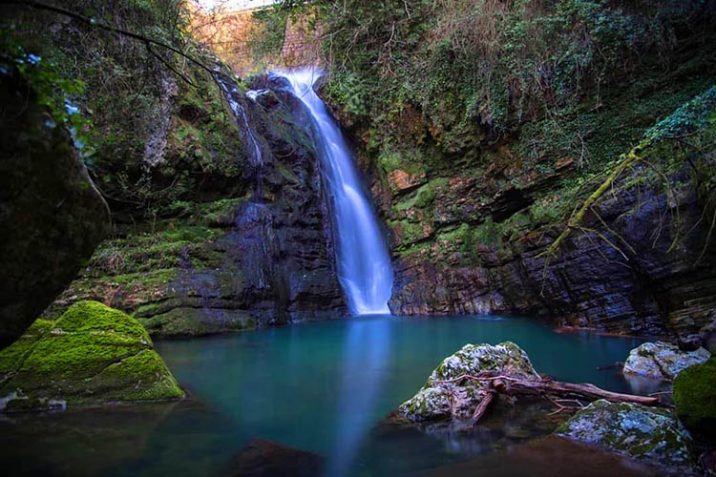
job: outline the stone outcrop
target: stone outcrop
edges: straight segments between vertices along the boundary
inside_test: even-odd
[[[56,123],[45,108],[37,104],[38,99],[32,89],[8,67],[3,66],[0,72],[0,101],[2,112],[0,116],[0,255],[2,263],[0,270],[0,349],[18,338],[37,317],[72,280],[108,230],[109,214],[106,204],[92,183],[69,134],[64,125]]]
[[[154,349],[150,338],[145,329],[134,319],[120,311],[111,309],[100,303],[87,301],[74,304],[57,321],[39,320],[18,340],[0,353],[0,412],[64,409],[70,407],[98,406],[118,402],[152,401],[178,399],[185,395],[161,358]]]
[[[133,229],[128,236],[104,243],[80,278],[64,293],[49,312],[50,317],[78,299],[96,299],[135,315],[154,336],[200,335],[235,331],[335,315],[346,310],[335,270],[331,223],[326,205],[326,197],[312,140],[304,128],[308,121],[295,98],[278,90],[268,78],[256,79],[254,101],[249,99],[226,77],[222,77],[234,107],[248,160],[242,173],[243,180],[250,186],[246,197],[188,204],[180,216],[164,221],[160,230],[148,233]]]
[[[558,429],[559,434],[587,443],[597,445],[629,456],[642,461],[669,467],[688,467],[694,463],[690,448],[692,441],[688,432],[678,420],[667,410],[646,407],[636,404],[614,403],[604,400],[598,400],[579,411]]]
[[[711,355],[705,348],[700,348],[694,351],[681,351],[677,346],[662,342],[647,342],[632,350],[629,354],[623,368],[623,373],[665,380],[672,380],[682,371],[688,367],[706,362]]]
[[[689,337],[707,323],[709,310],[716,306],[716,279],[713,253],[697,261],[707,232],[697,224],[702,213],[694,190],[681,190],[674,203],[666,194],[650,190],[621,189],[615,198],[607,200],[598,206],[598,212],[612,232],[603,229],[595,214],[583,226],[598,231],[574,233],[562,247],[559,256],[548,261],[543,255],[556,236],[553,231],[545,230],[526,233],[509,248],[472,243],[460,227],[444,234],[433,233],[418,239],[415,249],[401,255],[396,264],[396,282],[391,305],[395,311],[403,314],[505,312],[536,313],[560,318],[564,324],[626,332],[664,334],[670,331]],[[670,220],[678,214],[687,228],[695,228],[690,239],[674,250],[668,251],[674,238],[670,231],[675,226]],[[625,257],[613,245],[617,234],[624,238],[634,250]],[[599,234],[605,233],[612,237],[608,243]],[[651,237],[654,230],[662,230],[660,235]],[[464,194],[457,190],[450,190],[448,194]]]
[[[456,353],[446,358],[431,374],[426,383],[417,394],[400,406],[398,412],[404,417],[414,422],[427,421],[439,419],[469,420],[488,392],[484,383],[470,380],[457,379],[469,375],[477,375],[481,372],[491,371],[517,377],[534,378],[539,377],[525,352],[512,342],[505,342],[497,345],[482,344],[476,345],[468,344]]]
[[[570,212],[581,202],[567,202],[560,181],[577,173],[571,161],[555,160],[544,173],[531,170],[520,171],[513,165],[517,158],[505,148],[487,156],[493,161],[490,167],[457,169],[461,172],[441,171],[414,190],[396,191],[387,178],[374,181],[375,194],[391,229],[396,273],[391,309],[400,314],[519,313],[548,316],[567,326],[598,328],[613,332],[658,335],[678,338],[683,346],[694,350],[714,335],[708,328],[716,308],[716,248],[713,239],[708,243],[711,212],[707,207],[712,199],[700,185],[714,172],[712,152],[700,151],[692,159],[698,172],[689,166],[685,151],[666,133],[662,142],[645,146],[637,152],[650,162],[679,161],[680,167],[670,169],[669,188],[652,176],[651,168],[639,166],[619,177],[608,193],[595,203],[553,256],[545,254],[561,231]],[[659,127],[682,127],[695,137],[710,138],[714,130],[713,120],[699,116],[715,109],[716,90],[712,88],[678,110]],[[380,165],[388,178],[394,164],[384,159]]]

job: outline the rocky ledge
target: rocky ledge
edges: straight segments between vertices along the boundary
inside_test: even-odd
[[[0,352],[0,412],[10,412],[64,409],[70,407],[91,407],[120,402],[153,401],[179,399],[185,395],[162,359],[154,349],[149,335],[139,322],[124,313],[97,302],[87,301],[74,304],[56,321],[38,319],[20,339]]]

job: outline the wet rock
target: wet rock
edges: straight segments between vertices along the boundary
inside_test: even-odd
[[[692,365],[702,363],[709,359],[710,353],[702,347],[694,351],[681,351],[677,346],[663,342],[647,342],[632,350],[624,364],[623,373],[628,374],[638,375],[656,379],[670,380],[675,378],[681,371]]]
[[[255,439],[250,442],[247,447],[234,456],[222,476],[263,477],[283,476],[288,477],[313,477],[321,475],[324,464],[323,460],[319,455],[281,445],[267,440]]]
[[[168,228],[150,234],[134,231],[125,238],[102,244],[83,274],[54,304],[54,313],[81,299],[98,299],[137,316],[154,336],[188,336],[230,332],[329,316],[340,316],[346,309],[334,262],[335,254],[331,216],[328,209],[327,196],[313,142],[305,127],[310,121],[301,108],[300,101],[284,92],[267,77],[259,77],[254,86],[256,102],[248,100],[238,88],[227,90],[237,109],[247,115],[250,131],[241,120],[246,155],[252,158],[242,172],[252,190],[248,197],[223,199],[204,203],[189,203],[183,216],[168,223]],[[254,149],[250,137],[256,140]]]
[[[191,308],[187,307],[176,307],[165,313],[158,314],[148,318],[139,318],[140,322],[152,336],[166,337],[199,336],[231,332],[256,328],[257,315],[245,311],[237,310]]]
[[[63,126],[54,122],[44,108],[38,105],[34,92],[17,76],[3,68],[0,74],[0,192],[0,334],[0,349],[20,336],[37,317],[71,281],[106,233],[109,225],[109,214],[106,204],[90,179],[69,134]]]
[[[19,340],[0,352],[0,412],[63,409],[78,406],[95,406],[124,401],[153,401],[179,399],[185,395],[161,358],[154,349],[150,338],[146,331],[134,318],[96,302],[87,301],[75,304],[56,321],[38,320]]]
[[[699,330],[699,336],[701,340],[702,344],[712,355],[716,355],[716,310],[714,310],[713,314],[712,312],[713,317],[710,322]]]
[[[497,345],[482,344],[476,345],[468,344],[456,353],[446,358],[431,374],[426,383],[418,393],[399,407],[399,414],[413,422],[453,418],[457,420],[465,420],[470,418],[478,405],[487,393],[486,385],[470,380],[458,379],[466,375],[474,375],[484,371],[494,371],[513,376],[528,377],[539,377],[525,352],[512,342],[504,342]]]
[[[675,416],[665,409],[653,408],[627,403],[614,403],[604,400],[598,400],[579,411],[556,430],[560,434],[586,443],[593,444],[621,453],[642,461],[672,467],[687,466],[691,464],[693,459],[690,449],[692,440],[688,432]]]
[[[716,435],[716,358],[712,358],[705,362],[689,367],[682,371],[676,378],[674,382],[673,395],[677,416],[691,429],[703,434]]]

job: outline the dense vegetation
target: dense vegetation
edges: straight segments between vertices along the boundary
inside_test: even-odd
[[[41,96],[41,101],[49,107],[57,121],[70,123],[91,175],[119,219],[126,213],[141,220],[182,213],[187,200],[215,198],[218,194],[235,195],[243,192],[240,182],[243,159],[235,123],[220,91],[208,73],[189,57],[213,69],[217,59],[187,36],[188,11],[183,0],[138,0],[120,1],[72,0],[45,4],[80,16],[76,17],[48,9],[25,8],[17,5],[3,6],[0,24],[0,55],[6,67],[17,67]],[[104,26],[129,32],[157,42],[152,43],[108,30]],[[183,56],[157,44],[162,43],[181,52]]]
[[[478,177],[495,185],[485,194],[485,201],[498,190],[529,187],[530,177],[559,175],[559,185],[537,195],[527,212],[527,224],[501,224],[496,236],[511,236],[512,228],[564,222],[578,201],[586,198],[619,163],[620,156],[641,140],[647,128],[711,86],[716,59],[710,45],[714,40],[714,6],[708,1],[625,2],[581,0],[529,1],[454,0],[405,2],[397,1],[284,2],[256,17],[267,25],[268,44],[279,43],[286,20],[307,10],[316,12],[323,39],[323,60],[332,75],[323,92],[335,105],[342,120],[360,140],[374,164],[374,172],[387,188],[387,177],[396,169],[427,178],[429,184],[406,200],[394,199],[389,218],[400,219],[401,210],[435,200],[449,202],[449,198],[440,193],[444,180],[460,170],[463,176]],[[419,241],[424,226],[402,222],[401,229],[415,229]],[[468,221],[493,227],[490,217],[476,216]],[[713,172],[702,167],[695,173],[708,183]],[[664,175],[683,165],[672,162],[658,169]],[[501,223],[510,216],[492,218]]]

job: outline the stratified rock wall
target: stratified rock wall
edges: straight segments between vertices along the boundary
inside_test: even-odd
[[[308,122],[295,98],[288,94],[270,91],[271,82],[266,78],[258,78],[255,85],[257,93],[251,101],[238,88],[230,87],[231,98],[246,116],[250,130],[239,120],[247,160],[242,173],[249,193],[243,197],[188,205],[185,213],[160,224],[162,230],[146,233],[132,229],[127,236],[103,243],[79,280],[75,281],[46,314],[49,318],[79,299],[96,299],[135,315],[153,335],[172,336],[213,334],[337,315],[345,311],[345,304],[335,271],[332,233],[325,194],[314,147],[305,127]],[[250,134],[256,142],[259,151],[254,150]]]

